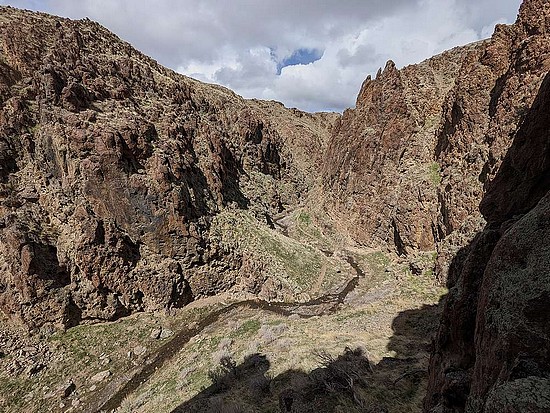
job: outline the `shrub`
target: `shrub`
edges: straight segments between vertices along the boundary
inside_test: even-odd
[[[324,368],[317,371],[313,378],[317,385],[323,388],[330,393],[343,393],[349,395],[357,405],[363,407],[363,402],[357,392],[357,387],[364,387],[367,385],[366,378],[373,371],[370,363],[361,348],[353,350],[346,346],[343,354],[335,358],[327,352],[323,350],[315,353]]]

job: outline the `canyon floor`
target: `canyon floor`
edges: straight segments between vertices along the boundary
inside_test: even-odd
[[[435,285],[430,267],[435,255],[426,255],[425,272],[411,271],[415,267],[386,252],[354,247],[322,231],[303,208],[279,218],[275,229],[259,228],[275,244],[300,245],[314,257],[321,257],[314,275],[299,281],[309,284],[310,299],[292,303],[269,302],[232,293],[197,300],[187,307],[167,313],[141,313],[109,323],[76,326],[64,332],[43,333],[25,338],[28,342],[22,350],[0,359],[1,407],[7,411],[36,412],[65,411],[171,412],[228,411],[266,412],[325,409],[344,412],[361,411],[420,411],[427,378],[430,338],[438,318],[438,303],[445,290]],[[4,335],[14,337],[17,331],[3,331]],[[25,371],[15,375],[11,373],[19,368]]]

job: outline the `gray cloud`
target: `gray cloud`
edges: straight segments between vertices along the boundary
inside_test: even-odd
[[[337,55],[339,64],[345,67],[358,65],[375,64],[381,60],[381,55],[377,53],[375,45],[369,44],[360,44],[353,52],[347,49],[342,49],[338,51]]]
[[[391,57],[399,66],[417,62],[447,48],[477,40],[489,34],[496,22],[514,22],[520,0],[233,0],[156,0],[22,0],[0,1],[4,4],[44,11],[73,18],[88,17],[99,22],[163,64],[181,72],[206,81],[225,84],[244,96],[281,100],[288,106],[294,106],[309,110],[335,109],[340,110],[353,105],[361,83],[368,74],[373,74]],[[325,51],[320,59],[312,63],[285,67],[277,74],[281,64],[299,49],[320,50]]]
[[[237,56],[235,67],[223,67],[216,71],[213,77],[215,81],[221,84],[226,85],[231,88],[239,89],[244,88],[260,88],[264,86],[266,78],[274,77],[277,71],[277,64],[273,57],[270,49],[266,48],[259,48]]]

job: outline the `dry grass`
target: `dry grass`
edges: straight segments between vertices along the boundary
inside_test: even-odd
[[[428,271],[419,275],[412,275],[406,263],[379,251],[355,248],[347,250],[366,274],[340,308],[332,314],[308,318],[286,317],[269,312],[240,307],[225,314],[190,340],[180,351],[123,401],[120,412],[169,412],[211,388],[213,375],[222,360],[230,358],[240,367],[251,354],[263,354],[269,362],[269,369],[252,384],[236,384],[211,402],[230,407],[247,406],[244,411],[257,412],[279,411],[278,393],[297,377],[307,381],[322,364],[318,357],[319,351],[336,358],[348,348],[362,347],[374,371],[366,380],[367,385],[357,389],[353,394],[367,404],[386,407],[389,412],[420,412],[420,400],[424,393],[425,379],[421,372],[427,367],[426,346],[435,321],[435,304],[445,291],[436,285]],[[140,314],[112,323],[76,327],[64,333],[56,333],[47,340],[58,358],[35,377],[10,377],[0,370],[0,392],[3,410],[25,412],[78,411],[85,402],[97,396],[105,384],[128,373],[164,343],[149,337],[151,330],[160,325],[177,332],[217,308],[229,305],[219,300],[204,300],[212,305],[201,307],[199,302],[170,316],[163,314]],[[212,232],[226,248],[238,248],[264,260],[275,276],[282,277],[298,291],[307,292],[317,283],[324,265],[326,273],[319,293],[329,291],[355,275],[340,252],[328,257],[319,249],[335,251],[340,243],[316,225],[315,218],[306,210],[298,209],[287,219],[290,238],[259,223],[243,211],[227,211],[216,218]],[[335,411],[352,412],[357,410],[356,402],[343,395],[334,395]],[[68,399],[60,399],[59,387],[71,379],[78,388]],[[272,386],[259,403],[248,387],[265,387],[266,376]],[[96,373],[108,368],[113,374],[107,381],[91,385],[89,379]],[[127,354],[139,347],[146,347],[145,353],[139,356]],[[77,399],[82,404],[70,405]],[[0,359],[0,364],[10,360]]]
[[[53,353],[53,358],[42,371],[35,375],[10,375],[5,367],[11,362],[16,355],[10,354],[0,360],[0,411],[12,412],[42,412],[71,411],[78,412],[87,401],[97,396],[108,382],[132,371],[167,341],[150,338],[151,331],[159,326],[175,330],[200,319],[207,309],[197,309],[181,310],[176,316],[168,317],[162,314],[138,314],[110,323],[77,326],[65,332],[57,332],[46,339],[47,345]],[[103,382],[95,383],[90,380],[95,374],[107,370],[111,371],[112,376]],[[63,388],[69,380],[76,384],[76,391],[67,398],[62,398]]]
[[[269,312],[246,309],[238,309],[227,314],[183,347],[172,363],[159,371],[133,395],[123,402],[122,412],[145,412],[170,411],[208,389],[212,383],[207,373],[214,370],[222,356],[230,356],[239,367],[250,354],[258,353],[265,355],[270,364],[267,375],[284,387],[278,380],[285,377],[289,371],[301,371],[307,375],[322,365],[316,353],[320,350],[336,358],[346,347],[353,348],[361,347],[374,367],[374,372],[367,386],[358,390],[361,398],[370,404],[384,406],[391,412],[421,412],[420,404],[425,390],[425,378],[422,373],[427,367],[427,347],[437,311],[433,305],[439,300],[433,295],[431,282],[427,277],[415,279],[419,289],[413,294],[401,288],[403,280],[407,275],[403,269],[401,274],[385,270],[390,260],[381,253],[366,252],[357,256],[370,278],[358,286],[360,296],[371,294],[374,298],[368,302],[348,304],[334,314],[306,319],[283,317]],[[261,408],[254,405],[238,384],[225,397],[227,403],[232,400],[239,406],[249,406],[243,411],[260,412],[279,411],[277,394],[262,399]],[[341,410],[352,412],[357,406],[348,405],[349,399],[338,400]],[[385,295],[372,294],[381,288],[388,289]],[[379,271],[369,271],[369,264]]]
[[[308,299],[324,268],[326,273],[322,283],[320,293],[327,291],[342,283],[349,275],[344,271],[346,267],[341,261],[331,257],[327,257],[321,250],[322,248],[331,249],[330,241],[322,235],[318,229],[303,217],[309,217],[306,212],[295,212],[291,217],[291,224],[289,228],[289,238],[280,232],[260,223],[248,212],[240,210],[226,210],[215,217],[211,231],[211,239],[227,251],[236,251],[251,261],[262,263],[263,275],[278,279],[294,293],[295,298]]]

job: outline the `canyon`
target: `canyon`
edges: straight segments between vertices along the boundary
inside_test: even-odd
[[[338,113],[308,113],[271,101],[244,99],[222,86],[206,84],[166,69],[98,24],[86,19],[77,21],[1,6],[0,11],[0,362],[0,408],[9,411],[163,411],[424,412],[441,413],[545,412],[550,410],[549,282],[550,240],[550,4],[543,0],[524,0],[514,25],[497,25],[492,38],[450,50],[417,64],[398,69],[392,61],[363,83],[354,108]]]

